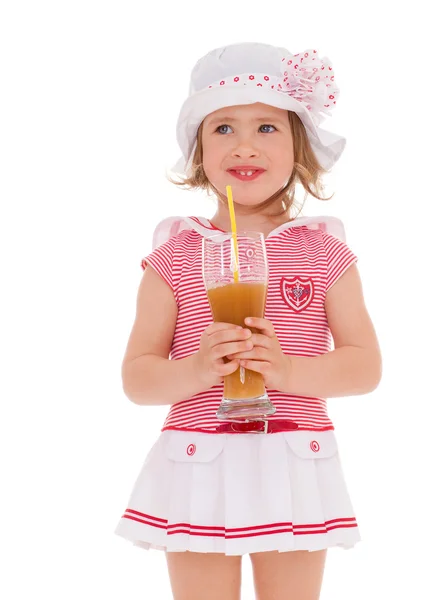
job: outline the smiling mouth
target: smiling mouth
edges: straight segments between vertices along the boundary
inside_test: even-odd
[[[258,170],[239,171],[241,170],[233,170],[234,172],[244,176],[247,175],[247,176],[251,176]]]
[[[258,172],[263,172],[263,170],[261,169],[229,169],[229,172],[242,175],[243,176],[251,176]]]
[[[256,179],[266,171],[262,169],[249,169],[229,169],[227,172],[236,178],[242,181],[252,181]]]

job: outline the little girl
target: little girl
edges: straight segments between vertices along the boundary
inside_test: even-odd
[[[371,393],[381,378],[381,359],[376,334],[365,306],[355,256],[346,244],[342,222],[332,217],[309,218],[293,216],[295,186],[299,181],[306,191],[320,200],[321,176],[333,167],[344,149],[345,139],[318,126],[335,105],[339,94],[330,62],[311,49],[294,55],[283,49],[251,42],[217,49],[200,59],[192,71],[190,93],[181,110],[176,130],[183,157],[175,172],[185,174],[176,184],[213,192],[217,200],[217,209],[211,221],[201,217],[170,218],[160,222],[154,234],[154,251],[142,260],[144,272],[138,292],[137,311],[122,367],[123,388],[128,398],[138,405],[172,405],[160,434],[146,458],[116,532],[139,547],[165,550],[174,600],[236,600],[240,597],[241,555],[250,554],[258,600],[315,600],[319,598],[327,549],[333,546],[350,548],[361,539],[340,463],[334,428],[328,415],[326,398]],[[263,232],[270,271],[265,318],[246,319],[243,327],[213,321],[202,275],[202,240],[215,232],[231,230],[225,192],[227,184],[232,186],[238,229]],[[223,395],[223,377],[242,367],[261,373],[276,414],[261,421],[222,422],[215,416]]]

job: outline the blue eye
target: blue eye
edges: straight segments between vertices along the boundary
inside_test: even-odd
[[[215,130],[219,133],[223,134],[228,133],[228,132],[224,130],[227,128],[229,128],[230,130],[230,126],[226,125],[221,125]]]
[[[262,130],[264,128],[273,128],[271,129],[275,130],[277,129],[272,125],[266,124],[262,124],[264,125],[261,125],[260,130]],[[271,130],[270,132],[268,131],[262,131],[265,133],[271,133]]]
[[[218,127],[217,126],[216,132],[224,135],[225,134],[233,132],[231,128],[228,124],[224,124]],[[271,133],[277,129],[272,125],[268,124],[264,124],[260,126],[259,131],[263,133]]]

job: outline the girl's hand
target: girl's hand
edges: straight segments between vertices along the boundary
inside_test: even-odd
[[[223,377],[236,371],[239,366],[239,361],[235,360],[227,361],[225,357],[231,354],[243,352],[252,349],[253,345],[250,340],[252,335],[251,331],[242,327],[232,324],[216,322],[206,328],[201,337],[199,350],[194,356],[194,364],[196,371],[196,375],[200,381],[207,385],[207,389],[223,382]]]
[[[246,318],[245,324],[262,332],[260,333],[253,333],[251,337],[253,344],[253,350],[231,354],[226,357],[235,361],[239,360],[240,365],[248,369],[262,374],[267,388],[284,392],[288,381],[291,369],[291,358],[283,353],[272,323],[268,320],[261,318]]]

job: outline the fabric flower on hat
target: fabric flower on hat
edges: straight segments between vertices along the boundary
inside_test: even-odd
[[[320,124],[333,109],[339,96],[339,89],[335,82],[335,76],[331,63],[327,57],[319,57],[316,50],[308,48],[305,52],[282,58],[282,77],[277,89],[303,103],[310,112],[312,118],[316,125]]]

